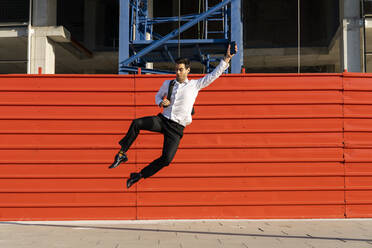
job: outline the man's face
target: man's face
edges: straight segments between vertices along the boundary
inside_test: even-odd
[[[189,71],[190,73],[190,68],[187,68],[186,70],[185,64],[181,63],[183,64],[176,64],[175,70],[176,74],[176,80],[181,83],[183,83],[186,79],[188,75]]]

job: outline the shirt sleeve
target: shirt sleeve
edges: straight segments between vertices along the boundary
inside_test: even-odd
[[[215,80],[229,67],[229,63],[228,63],[223,60],[222,59],[220,63],[213,71],[202,78],[198,79],[196,85],[199,90],[208,86]]]
[[[158,107],[161,102],[162,102],[163,98],[167,95],[168,91],[169,83],[170,81],[168,80],[164,81],[164,82],[155,96],[155,102],[157,106],[158,104]]]

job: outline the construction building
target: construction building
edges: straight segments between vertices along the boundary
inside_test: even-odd
[[[215,60],[209,58],[218,53],[216,57],[221,56],[225,43],[216,44],[218,39],[233,40],[233,29],[238,30],[240,36],[238,44],[243,46],[239,54],[241,61],[232,69],[234,73],[240,72],[239,64],[248,73],[305,73],[320,72],[329,73],[346,71],[355,72],[372,72],[372,1],[368,0],[233,0],[223,6],[220,18],[210,15],[178,35],[174,35],[157,53],[144,55],[142,62],[137,59],[137,64],[158,71],[172,71],[172,60],[178,55],[195,57],[195,51],[201,50],[199,58],[193,59],[193,73],[205,73]],[[130,73],[130,70],[122,71],[120,62],[138,53],[152,42],[160,39],[185,24],[193,20],[213,7],[227,1],[219,0],[191,0],[185,1],[169,0],[0,0],[0,73],[59,74],[107,74]],[[211,50],[203,53],[202,39],[214,40],[212,45],[206,44]],[[143,31],[144,36],[140,38],[139,29],[142,21],[147,25]],[[142,18],[139,10],[145,6],[146,15]]]

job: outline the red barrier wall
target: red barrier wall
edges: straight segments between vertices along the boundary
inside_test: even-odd
[[[372,213],[371,191],[372,159],[368,149],[372,148],[371,134],[372,114],[371,101],[372,78],[363,74],[344,74],[294,75],[283,74],[261,75],[224,75],[198,94],[193,123],[185,129],[185,134],[173,163],[151,178],[141,181],[129,190],[124,187],[130,172],[137,171],[161,154],[162,136],[144,131],[128,153],[129,162],[112,170],[107,169],[119,147],[117,143],[125,133],[133,118],[157,114],[160,109],[154,105],[154,95],[164,80],[172,76],[82,76],[40,75],[36,76],[14,75],[0,76],[0,220],[134,219],[217,218],[325,218],[370,217]]]

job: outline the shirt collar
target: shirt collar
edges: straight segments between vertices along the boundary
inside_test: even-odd
[[[186,84],[190,81],[189,80],[187,77],[184,83],[182,83],[178,82],[176,78],[175,81],[176,82],[179,84]]]

